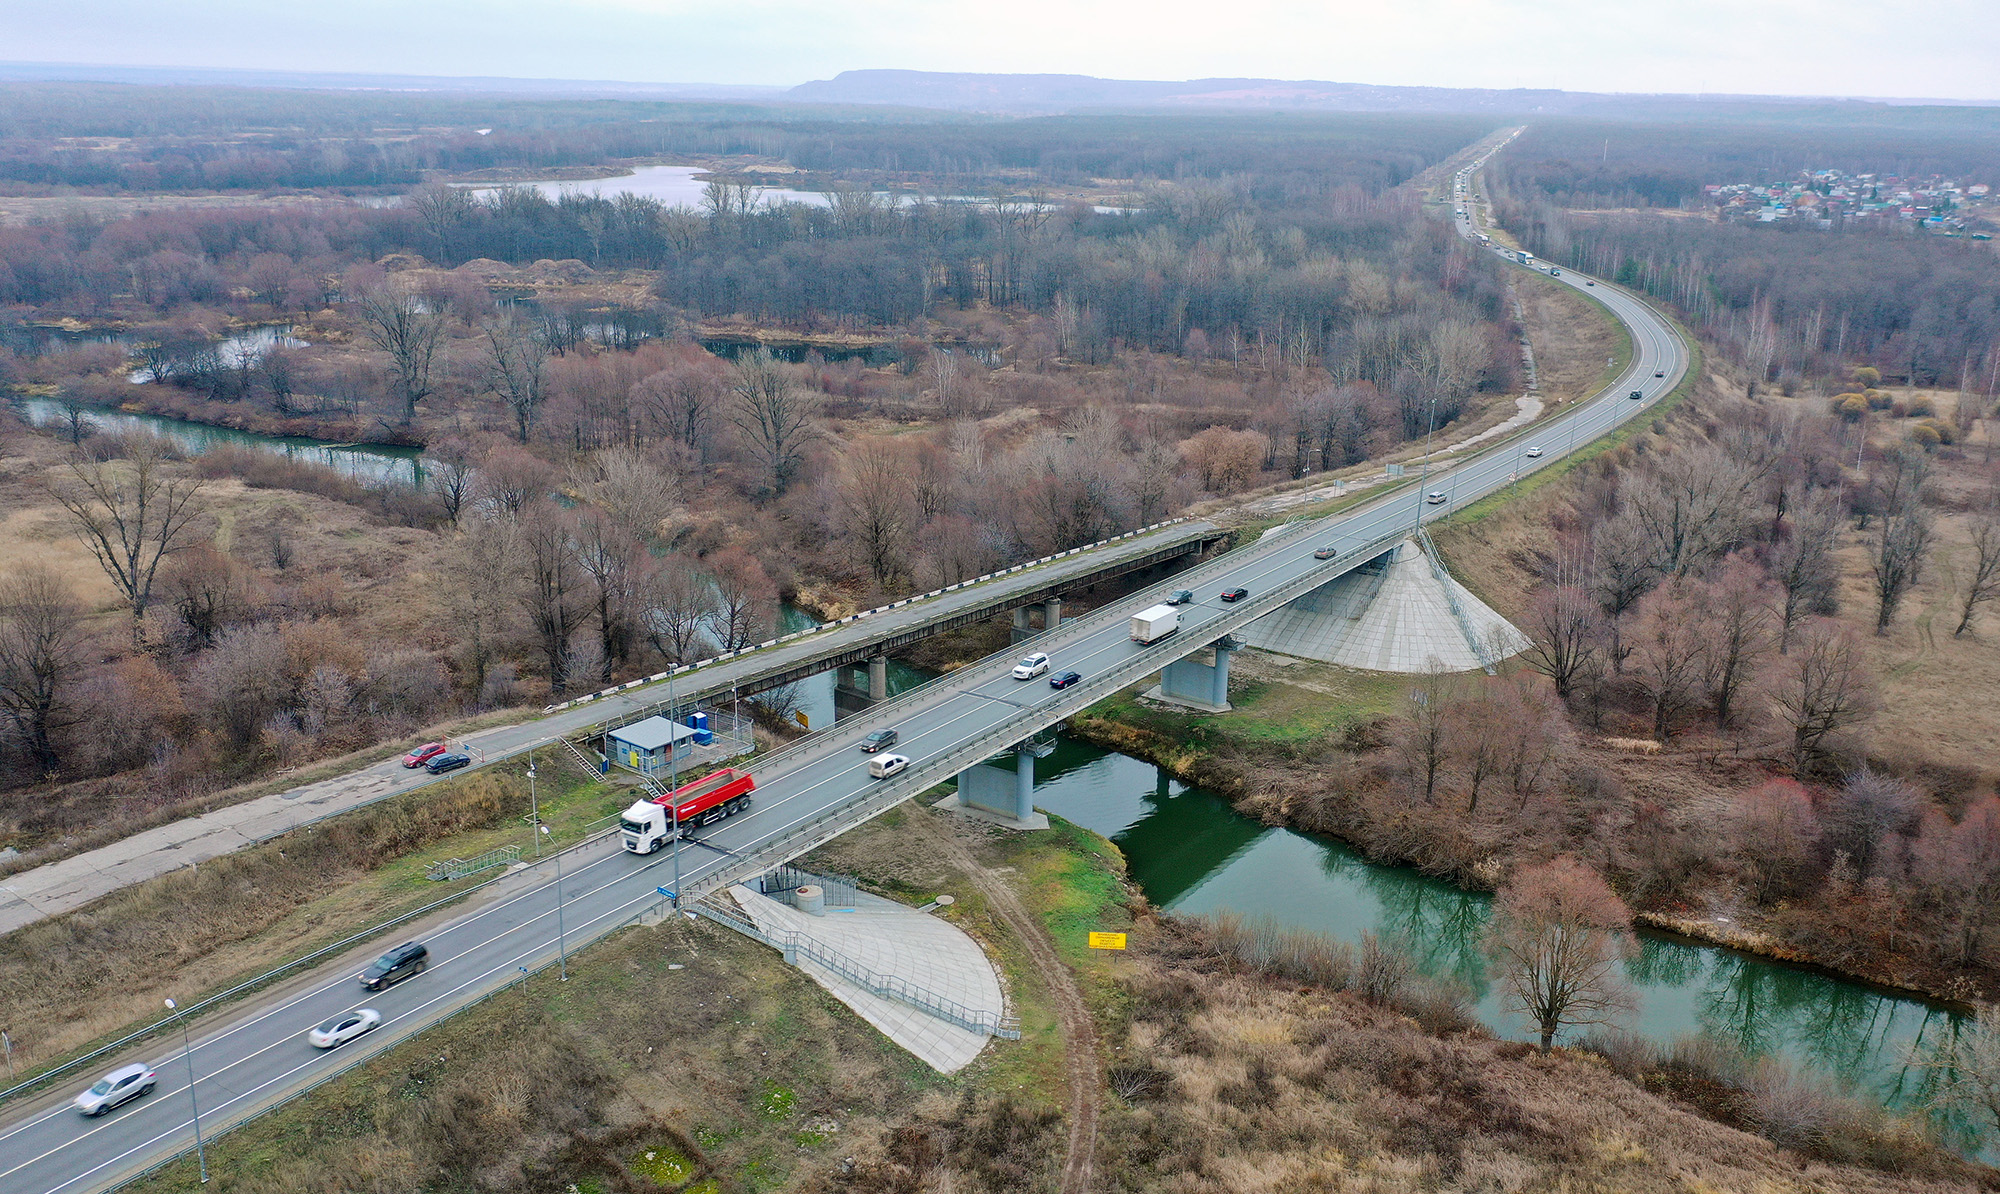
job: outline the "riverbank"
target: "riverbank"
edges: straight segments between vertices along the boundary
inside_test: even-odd
[[[1381,864],[1410,867],[1472,893],[1491,894],[1505,876],[1497,863],[1488,861],[1468,866],[1441,866],[1412,848],[1416,836],[1401,821],[1390,831],[1372,833],[1356,818],[1331,819],[1301,797],[1303,793],[1352,782],[1356,747],[1373,744],[1370,710],[1340,725],[1325,725],[1314,735],[1343,741],[1334,759],[1316,758],[1295,739],[1266,727],[1261,741],[1234,738],[1220,745],[1193,723],[1174,734],[1139,724],[1102,704],[1066,722],[1063,729],[1080,740],[1149,762],[1180,781],[1217,793],[1240,814],[1262,825],[1333,838]],[[1634,921],[1643,928],[1870,987],[1960,1007],[1994,998],[1993,978],[1921,973],[1867,959],[1832,960],[1790,944],[1774,932],[1767,919],[1750,912],[1694,914],[1686,909],[1634,907]]]

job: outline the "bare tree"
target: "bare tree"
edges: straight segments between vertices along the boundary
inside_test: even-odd
[[[1453,721],[1461,696],[1459,683],[1442,663],[1433,658],[1427,665],[1416,688],[1410,690],[1405,718],[1392,731],[1396,749],[1424,804],[1428,806],[1434,802],[1436,790],[1451,755]]]
[[[714,368],[692,361],[680,361],[664,370],[648,375],[633,385],[632,403],[643,415],[652,434],[663,436],[684,445],[698,462],[706,463],[711,451],[714,419],[723,405],[727,389]]]
[[[141,442],[123,460],[94,461],[72,458],[66,462],[67,475],[51,487],[52,494],[72,518],[75,532],[103,568],[131,611],[133,642],[138,644],[161,560],[193,543],[201,506],[198,499],[203,483],[197,478],[177,472],[169,465],[157,444]]]
[[[1633,946],[1630,911],[1594,870],[1566,856],[1520,869],[1498,892],[1487,944],[1512,1007],[1526,1015],[1538,1029],[1540,1051],[1548,1052],[1562,1027],[1609,1023],[1634,1005],[1616,970]]]
[[[1579,678],[1596,664],[1600,631],[1600,616],[1595,603],[1581,589],[1566,587],[1544,588],[1533,601],[1528,626],[1531,644],[1522,654],[1523,660],[1552,681],[1559,699],[1566,703],[1573,698]]]
[[[164,601],[171,607],[195,650],[213,646],[219,633],[242,615],[248,602],[243,575],[235,561],[209,543],[198,543],[168,560],[158,581]]]
[[[1592,529],[1590,544],[1591,567],[1587,583],[1605,615],[1605,626],[1611,635],[1608,656],[1614,671],[1622,672],[1628,650],[1623,639],[1623,618],[1656,583],[1660,574],[1657,549],[1644,522],[1628,504],[1622,511]]]
[[[1843,517],[1837,497],[1822,490],[1797,507],[1788,538],[1778,544],[1769,557],[1769,571],[1778,588],[1779,653],[1788,653],[1795,631],[1808,616],[1834,613],[1838,571],[1833,552],[1837,546]]]
[[[584,600],[583,575],[575,554],[572,518],[549,501],[538,501],[525,508],[520,516],[516,539],[520,561],[525,573],[518,600],[536,632],[548,666],[552,696],[562,698],[569,686],[570,637],[589,615],[589,604]]]
[[[640,595],[645,612],[640,617],[649,640],[671,666],[692,662],[704,629],[717,614],[717,592],[710,580],[686,557],[675,555],[642,568]]]
[[[804,459],[804,449],[815,433],[814,420],[822,398],[817,390],[799,384],[790,373],[766,348],[738,359],[730,418],[745,437],[746,446],[763,471],[762,492],[769,496],[780,496],[796,477]]]
[[[1704,676],[1718,725],[1727,726],[1732,720],[1738,696],[1771,646],[1770,586],[1762,568],[1740,555],[1731,557],[1717,577],[1697,590],[1696,602],[1705,616]]]
[[[1943,1038],[1918,1056],[1921,1063],[1939,1078],[1932,1101],[1942,1109],[1960,1111],[1978,1120],[1983,1128],[2000,1131],[2000,1006],[1978,1005],[1974,1017],[1947,1031]]]
[[[1876,634],[1884,634],[1904,596],[1918,581],[1935,534],[1934,522],[1924,504],[1924,488],[1930,472],[1929,456],[1919,451],[1903,451],[1891,457],[1889,474],[1882,486],[1882,503],[1870,560],[1878,603]]]
[[[423,299],[398,286],[388,284],[360,291],[349,298],[364,338],[378,350],[390,355],[396,393],[403,406],[404,421],[414,419],[417,403],[433,393],[432,375],[437,353],[446,332],[447,316]]]
[[[1668,453],[1629,494],[1627,505],[1653,548],[1651,563],[1662,575],[1685,576],[1739,544],[1752,524],[1760,473],[1717,446],[1703,444]]]
[[[578,564],[590,580],[589,591],[599,627],[599,682],[610,684],[615,663],[629,659],[634,636],[633,615],[634,573],[644,549],[612,516],[601,510],[587,509],[576,515],[574,541]]]
[[[646,542],[670,541],[675,533],[672,525],[681,502],[681,488],[675,476],[647,457],[629,448],[614,448],[598,453],[591,461],[596,477],[580,486],[594,504],[614,518],[628,532]]]
[[[527,443],[544,401],[549,345],[538,327],[515,311],[505,310],[480,322],[482,345],[481,363],[483,383],[487,390],[499,396],[513,414],[518,442]]]
[[[1836,737],[1866,720],[1874,710],[1874,694],[1859,647],[1850,633],[1834,622],[1820,620],[1807,624],[1797,636],[1796,650],[1786,658],[1770,691],[1773,710],[1792,735],[1790,755],[1794,770],[1803,773],[1815,767]]]
[[[1697,702],[1704,677],[1703,665],[1708,646],[1708,633],[1698,601],[1685,584],[1676,582],[1657,589],[1640,603],[1634,638],[1633,672],[1652,706],[1654,738],[1663,743],[1668,741],[1674,720]]]
[[[1979,607],[2000,595],[2000,515],[1990,508],[1973,518],[1969,533],[1974,559],[1967,586],[1962,597],[1962,616],[1954,631],[1954,637],[1962,636],[1971,627]]]
[[[474,490],[476,473],[472,446],[462,437],[446,436],[427,444],[422,462],[424,484],[437,498],[447,521],[456,526],[464,509]]]
[[[716,609],[711,623],[721,639],[723,650],[735,650],[751,645],[770,627],[775,611],[778,590],[756,558],[740,548],[727,548],[708,557],[716,596]]]
[[[444,588],[452,624],[460,643],[473,697],[478,700],[485,691],[488,673],[498,655],[508,620],[508,608],[515,583],[516,525],[511,518],[473,514],[444,557],[445,571],[451,582]]]
[[[878,585],[885,585],[907,571],[907,536],[911,528],[912,503],[908,462],[892,445],[874,439],[850,449],[844,457],[838,491],[845,531],[859,549],[869,573]]]
[[[85,713],[75,700],[75,687],[88,660],[82,624],[84,609],[65,582],[40,564],[30,562],[0,582],[0,717],[6,720],[40,774],[53,774],[61,763],[58,741],[64,731],[81,721]]]

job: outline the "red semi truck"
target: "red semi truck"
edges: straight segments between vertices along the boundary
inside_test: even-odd
[[[642,854],[651,853],[670,840],[677,823],[682,829],[710,824],[748,809],[751,804],[749,794],[756,786],[749,772],[727,768],[675,789],[663,797],[639,801],[625,811],[621,818],[622,839],[625,850]]]

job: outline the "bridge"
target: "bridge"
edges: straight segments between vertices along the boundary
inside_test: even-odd
[[[206,1132],[211,1136],[392,1045],[556,959],[562,924],[570,949],[777,865],[940,783],[965,775],[962,791],[985,789],[997,816],[1019,819],[1022,791],[1031,799],[1036,737],[1088,705],[1160,673],[1169,686],[1212,695],[1226,675],[1235,631],[1390,551],[1420,525],[1553,464],[1639,414],[1680,383],[1690,354],[1666,320],[1635,295],[1601,283],[1583,292],[1584,279],[1567,272],[1560,280],[1603,303],[1632,333],[1633,363],[1606,391],[1523,434],[1339,515],[1299,522],[1175,577],[1172,585],[1196,590],[1180,633],[1146,646],[1128,638],[1128,618],[1166,594],[1163,584],[1046,629],[1033,644],[1084,679],[1067,690],[1010,678],[1011,653],[991,657],[888,700],[757,761],[756,806],[701,833],[700,840],[640,858],[598,841],[564,856],[559,888],[549,859],[425,938],[432,954],[428,974],[368,998],[386,1016],[383,1028],[330,1057],[299,1039],[304,1028],[354,1005],[353,968],[361,954],[327,963],[312,980],[261,999],[195,1039],[190,1058]],[[187,1068],[160,1065],[157,1093],[85,1126],[64,1103],[68,1088],[30,1103],[0,1131],[0,1190],[53,1194],[101,1190],[195,1146]],[[913,765],[895,779],[871,780],[856,742],[871,730],[894,726]],[[1012,788],[978,777],[989,759],[1010,754],[1016,759]],[[136,1047],[103,1059],[102,1066],[142,1059]],[[1518,450],[1531,434],[1545,455],[1529,461]],[[1225,586],[1249,589],[1242,601],[1220,602]],[[1337,554],[1317,561],[1314,550],[1332,544]],[[571,712],[595,713],[591,701]]]

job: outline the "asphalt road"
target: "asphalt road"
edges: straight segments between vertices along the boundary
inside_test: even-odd
[[[1096,698],[1082,689],[1053,691],[1043,679],[1019,682],[1007,676],[1018,652],[1047,650],[1055,670],[1102,674],[1148,655],[1162,664],[1205,643],[1203,626],[1256,607],[1259,596],[1311,573],[1352,565],[1312,560],[1312,551],[1329,542],[1350,550],[1504,488],[1631,418],[1679,383],[1686,351],[1668,326],[1643,303],[1618,288],[1565,272],[1559,280],[1604,303],[1630,329],[1634,362],[1604,393],[1504,443],[1429,476],[1423,483],[1322,521],[1308,533],[1273,536],[1182,574],[1157,591],[1141,593],[841,723],[837,730],[788,749],[760,768],[752,810],[701,832],[702,844],[682,844],[677,859],[667,850],[643,858],[597,846],[574,850],[563,859],[562,922],[571,947],[612,930],[659,902],[655,887],[694,882],[762,844],[785,838],[876,787],[853,741],[869,729],[893,723],[902,735],[896,750],[919,762],[965,748],[1025,711],[1070,712]],[[365,993],[354,980],[355,966],[322,968],[323,979],[264,998],[196,1038],[191,1056],[205,1131],[248,1117],[331,1072],[503,987],[554,956],[559,932],[552,860],[545,860],[510,893],[474,909],[424,937],[432,952],[429,970],[385,993]],[[29,1107],[0,1127],[0,1191],[50,1194],[99,1190],[193,1144],[187,1069],[177,1049],[115,1060],[154,1062],[160,1071],[157,1091],[93,1121],[63,1105]],[[1197,590],[1180,634],[1148,648],[1129,641],[1125,617],[1181,586]],[[357,1006],[375,1007],[386,1017],[382,1029],[328,1054],[310,1048],[305,1031],[336,1013]],[[1232,585],[1250,589],[1251,600],[1235,606],[1220,603],[1216,594]],[[71,1095],[96,1079],[93,1072],[74,1084]],[[1441,504],[1424,503],[1426,491],[1445,495]],[[530,981],[556,981],[552,971]]]

